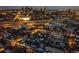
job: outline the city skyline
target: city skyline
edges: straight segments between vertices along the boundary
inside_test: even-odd
[[[56,9],[60,10],[73,9],[79,9],[79,6],[32,6],[30,7],[37,8],[41,8],[45,7],[49,9]],[[20,8],[25,6],[0,6],[0,8],[5,9],[15,9]]]

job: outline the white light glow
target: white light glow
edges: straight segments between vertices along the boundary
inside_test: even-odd
[[[29,16],[28,18],[18,18],[25,21],[30,20]]]

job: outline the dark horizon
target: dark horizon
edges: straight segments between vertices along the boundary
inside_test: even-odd
[[[60,10],[73,9],[79,9],[79,6],[32,6],[30,7],[37,8],[41,8],[45,7],[49,9],[55,9]],[[0,6],[1,9],[17,9],[25,6]]]

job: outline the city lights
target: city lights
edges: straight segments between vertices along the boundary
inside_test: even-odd
[[[70,53],[79,52],[79,10],[68,9],[66,10],[56,10],[44,8],[40,8],[26,7],[20,7],[22,8],[12,9],[0,9],[0,52],[3,53],[3,52],[6,53]]]

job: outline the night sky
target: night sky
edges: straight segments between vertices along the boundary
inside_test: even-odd
[[[31,6],[34,8],[38,8],[47,7],[49,9],[57,9],[61,10],[68,9],[79,9],[79,6]],[[6,9],[7,8],[14,9],[23,7],[21,6],[0,6],[0,8]]]

